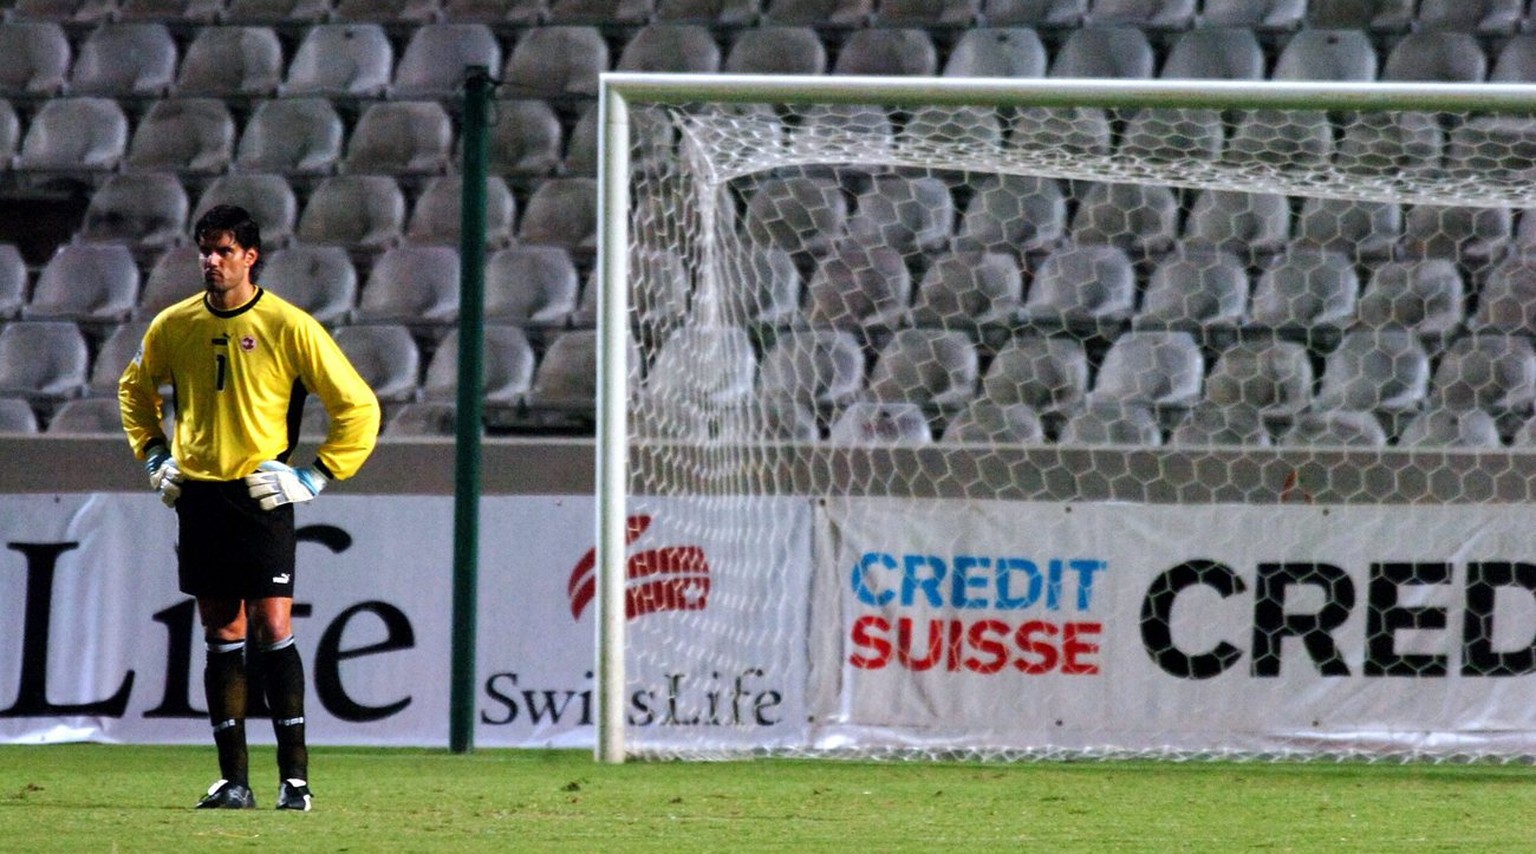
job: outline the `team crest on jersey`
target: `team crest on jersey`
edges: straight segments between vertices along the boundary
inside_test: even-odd
[[[254,336],[248,335],[240,337],[239,345],[242,350],[246,352],[253,352],[256,348],[257,342]]]

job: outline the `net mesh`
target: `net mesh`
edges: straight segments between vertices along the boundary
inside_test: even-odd
[[[839,756],[1506,756],[1536,752],[1536,742],[1458,740],[1468,721],[1454,715],[1386,716],[1371,730],[1320,719],[1272,724],[1262,738],[1218,724],[1225,701],[1188,682],[1177,721],[1153,714],[1165,731],[1128,737],[1113,715],[1063,714],[1085,687],[1056,671],[1028,683],[1025,711],[1042,722],[1002,737],[984,725],[937,731],[922,715],[862,701],[852,672],[859,603],[849,604],[847,562],[860,558],[836,508],[855,500],[894,506],[899,525],[942,530],[956,500],[975,510],[1013,504],[1044,514],[1115,505],[1278,508],[1313,519],[1341,506],[1510,507],[1531,500],[1536,386],[1536,217],[1523,216],[1536,195],[1536,117],[1469,113],[1177,108],[914,107],[694,104],[631,107],[629,477],[634,527],[665,516],[668,539],[698,545],[713,575],[685,606],[657,589],[630,588],[627,661],[642,683],[628,712],[632,750],[685,757],[760,751]],[[1287,584],[1266,588],[1262,575],[1241,588],[1258,602],[1233,624],[1183,605],[1170,619],[1196,649],[1226,635],[1244,638],[1242,673],[1258,673],[1259,650],[1270,641],[1299,680],[1325,672],[1318,633],[1357,625],[1361,640],[1339,654],[1352,678],[1371,669],[1373,631],[1391,647],[1403,626],[1375,625],[1362,605],[1326,628],[1263,622],[1264,594],[1285,613]],[[1270,530],[1226,532],[1194,552],[1280,555],[1307,529],[1279,522]],[[954,600],[899,637],[895,617],[877,625],[877,640],[919,652],[948,628]],[[1429,515],[1426,550],[1472,584],[1455,525]],[[1147,612],[1129,600],[1109,605],[1144,643],[1146,659],[1161,662]],[[1536,631],[1529,607],[1500,623],[1501,642],[1519,645]],[[1339,606],[1326,579],[1304,573],[1286,578],[1297,589]],[[1429,679],[1445,657],[1427,654],[1396,665]],[[752,701],[761,719],[806,721],[787,735],[752,722]],[[967,533],[957,529],[933,554],[965,552]],[[674,721],[715,721],[716,726],[666,729],[665,696]],[[1476,610],[1458,601],[1444,607],[1452,624]],[[713,687],[678,688],[685,672]],[[1409,575],[1409,587],[1442,583]]]

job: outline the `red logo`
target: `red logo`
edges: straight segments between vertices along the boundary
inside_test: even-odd
[[[711,584],[710,569],[702,548],[695,546],[671,546],[640,552],[630,556],[626,563],[625,611],[628,619],[663,610],[701,610],[706,607]],[[572,617],[579,620],[596,595],[596,555],[594,547],[588,551],[572,570],[568,585]],[[646,531],[652,520],[647,514],[627,518],[625,545],[630,545]]]
[[[257,341],[252,335],[245,335],[240,338],[239,345],[242,350],[249,353],[255,350],[257,346]]]

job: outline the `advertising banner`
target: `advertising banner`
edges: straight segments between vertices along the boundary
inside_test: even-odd
[[[860,499],[827,502],[832,543],[827,568],[834,576],[841,633],[822,636],[813,663],[817,744],[1131,751],[1536,752],[1536,544],[1526,507],[1389,507],[1072,505],[1007,502],[911,502]]]

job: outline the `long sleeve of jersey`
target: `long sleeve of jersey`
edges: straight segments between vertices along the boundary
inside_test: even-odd
[[[230,312],[211,309],[200,294],[167,308],[150,323],[138,355],[130,362],[119,383],[119,398],[125,431],[137,456],[163,438],[160,423],[163,387],[172,388],[177,423],[170,444],[185,477],[197,480],[235,480],[251,473],[263,461],[287,458],[296,443],[300,414],[307,392],[314,392],[330,416],[330,431],[317,452],[317,465],[330,477],[342,480],[355,474],[375,446],[380,418],[376,397],[326,331],[309,314],[264,290],[249,303]]]

